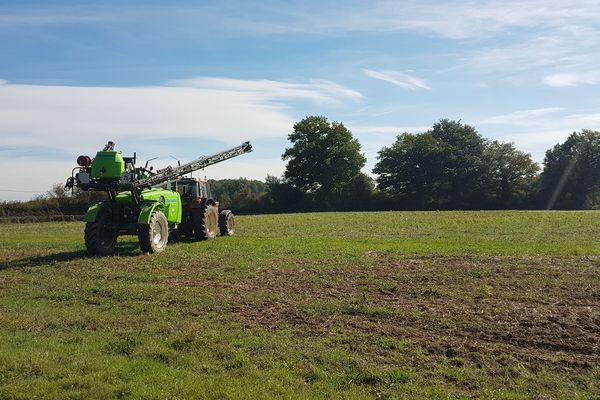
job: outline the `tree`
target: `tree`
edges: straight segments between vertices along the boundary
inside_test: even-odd
[[[270,211],[280,212],[301,211],[308,211],[307,207],[311,208],[311,204],[307,204],[306,194],[293,186],[288,182],[274,176],[267,175],[266,180],[267,193],[266,206]]]
[[[441,120],[428,131],[421,134],[405,134],[398,136],[396,142],[389,148],[384,148],[379,152],[378,161],[373,172],[380,175],[377,179],[379,189],[396,197],[404,203],[402,208],[433,209],[431,208],[456,209],[481,208],[485,201],[485,194],[482,188],[486,171],[484,152],[487,142],[473,127],[456,121]]]
[[[284,175],[287,182],[300,191],[313,195],[318,203],[330,208],[342,197],[347,184],[355,179],[360,173],[361,168],[365,165],[366,159],[360,152],[360,144],[343,124],[335,122],[329,123],[325,117],[319,116],[309,116],[294,125],[293,131],[288,137],[293,146],[286,149],[281,158],[288,161]]]
[[[556,145],[545,153],[544,169],[540,177],[540,181],[538,197],[541,206],[551,209],[574,209],[597,208],[600,197],[600,132],[585,129],[580,132],[573,132],[564,143]]]
[[[404,133],[396,138],[396,142],[389,147],[385,147],[379,152],[378,161],[373,171],[377,176],[378,189],[395,198],[401,209],[475,209],[498,208],[521,208],[526,206],[533,185],[537,178],[538,167],[532,160],[530,155],[517,150],[512,143],[504,143],[486,140],[471,126],[455,121],[441,120],[425,133],[417,134]]]
[[[439,185],[448,195],[446,204],[444,208],[459,209],[473,209],[484,208],[485,196],[482,185],[486,171],[486,162],[483,155],[487,142],[472,126],[455,121],[444,119],[436,123],[429,132],[438,145],[444,148],[441,158],[442,168]]]
[[[409,209],[432,209],[440,207],[443,202],[438,196],[440,191],[437,186],[442,178],[444,146],[437,142],[430,133],[420,134],[405,133],[398,136],[395,143],[379,151],[378,161],[372,173],[378,174],[377,181],[379,190],[397,199],[402,208]]]
[[[497,141],[493,141],[488,143],[484,151],[484,157],[486,161],[487,170],[486,179],[486,194],[491,208],[503,209],[512,208],[521,208],[526,207],[534,185],[538,176],[539,167],[532,159],[530,154],[520,151],[515,148],[513,143],[504,143]]]
[[[374,182],[372,178],[361,172],[343,186],[341,190],[342,196],[338,197],[337,202],[334,206],[336,210],[346,210],[361,211],[373,209],[372,204],[372,198],[374,187]]]

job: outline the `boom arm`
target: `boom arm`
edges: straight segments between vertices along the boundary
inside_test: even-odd
[[[204,156],[183,165],[174,168],[170,166],[160,170],[158,170],[156,174],[136,180],[132,182],[132,188],[138,188],[151,187],[180,177],[192,172],[215,164],[252,151],[252,147],[249,142],[245,142],[238,146],[209,156]]]

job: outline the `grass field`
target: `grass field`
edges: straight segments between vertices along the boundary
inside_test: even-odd
[[[237,217],[238,235],[200,243],[171,243],[164,254],[141,256],[133,238],[122,238],[115,257],[87,258],[83,250],[83,223],[52,223],[0,225],[0,399],[63,398],[236,399],[298,398],[391,399],[400,398],[597,399],[600,393],[600,212],[388,212],[380,213],[332,213]]]

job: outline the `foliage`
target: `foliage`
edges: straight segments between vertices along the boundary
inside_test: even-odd
[[[350,188],[357,189],[351,182],[355,181],[366,161],[365,157],[360,152],[360,144],[343,124],[335,122],[329,123],[325,117],[319,116],[309,116],[294,125],[293,132],[287,137],[293,146],[286,149],[281,158],[287,161],[284,177],[288,183],[298,190],[314,195],[315,200],[326,208],[332,208],[347,196]]]
[[[306,211],[311,210],[312,206],[308,195],[288,182],[287,180],[278,178],[274,176],[267,176],[266,180],[267,190],[267,208],[273,212],[283,212]]]
[[[600,131],[584,130],[580,132],[573,132],[564,143],[556,145],[546,152],[543,171],[540,178],[538,201],[540,206],[549,209],[574,209],[595,208],[599,206],[600,190]]]
[[[265,202],[264,198],[266,193],[267,187],[266,183],[258,180],[251,180],[241,178],[237,179],[208,180],[210,185],[213,197],[217,198],[220,202],[221,209],[231,209],[238,213],[257,213],[264,212]]]
[[[513,143],[504,143],[497,141],[487,143],[483,156],[486,163],[486,189],[487,200],[490,208],[499,209],[516,209],[529,207],[530,197],[538,177],[539,167],[532,159],[530,154],[525,153],[516,149]]]
[[[430,209],[468,209],[513,208],[526,207],[529,191],[537,175],[538,168],[529,155],[515,149],[513,144],[487,141],[471,126],[456,121],[442,120],[425,133],[417,134],[405,133],[397,137],[396,142],[389,147],[385,147],[379,152],[378,161],[373,172],[378,175],[377,182],[380,190],[396,199],[401,208],[425,210]]]
[[[379,153],[379,161],[372,172],[378,174],[377,181],[379,190],[396,198],[404,209],[434,209],[440,207],[438,195],[440,189],[438,187],[443,167],[442,156],[444,150],[443,146],[436,142],[431,134],[414,134],[405,133],[397,137],[396,142],[389,147],[384,147]]]

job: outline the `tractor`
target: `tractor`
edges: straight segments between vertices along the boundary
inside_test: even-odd
[[[72,189],[103,191],[108,194],[108,200],[92,205],[87,211],[84,217],[86,224],[84,234],[85,243],[88,254],[96,256],[105,256],[114,253],[118,235],[136,235],[143,254],[159,253],[165,250],[170,234],[175,233],[182,236],[189,236],[196,240],[212,239],[219,233],[223,235],[232,235],[235,231],[235,221],[233,213],[229,210],[219,211],[219,202],[212,197],[207,182],[197,179],[184,176],[195,171],[252,151],[252,147],[248,141],[239,146],[208,156],[204,156],[185,164],[174,167],[169,166],[154,172],[152,167],[148,168],[148,162],[142,167],[136,167],[136,153],[131,157],[123,157],[121,151],[114,151],[114,142],[108,142],[102,151],[98,151],[93,159],[87,156],[78,156],[77,161],[78,166],[74,168],[65,186],[66,189]]]
[[[223,236],[232,236],[235,232],[235,220],[234,215],[231,210],[223,210],[219,212],[219,202],[212,195],[209,183],[204,179],[189,177],[184,177],[173,181],[167,182],[161,186],[163,189],[178,192],[180,195],[182,206],[182,220],[177,229],[177,234],[190,237],[200,241],[214,238],[219,234]]]

